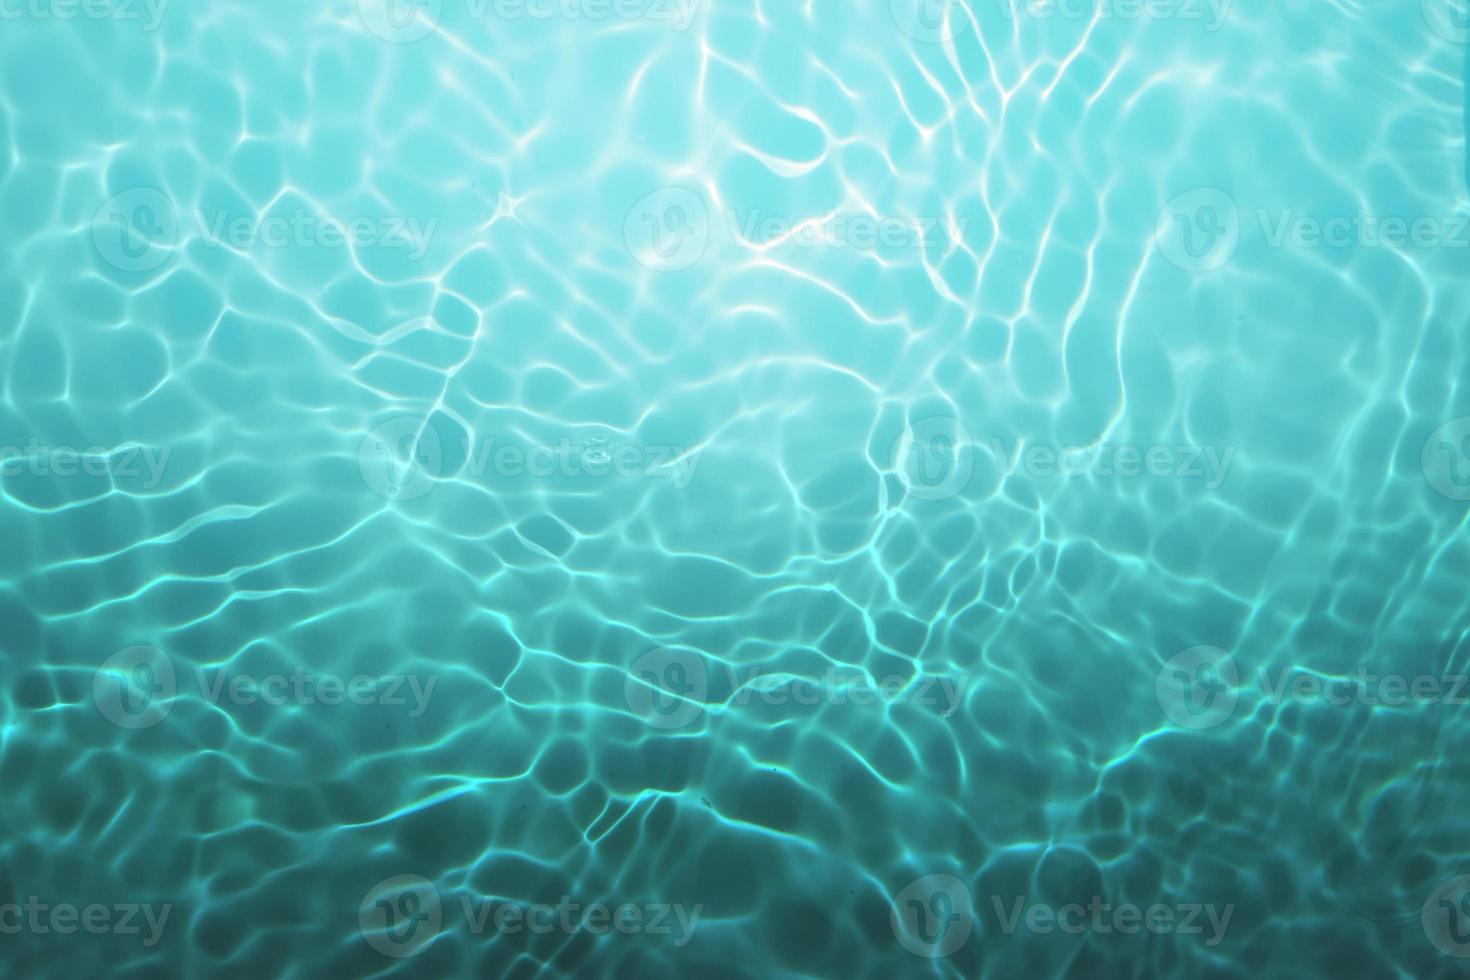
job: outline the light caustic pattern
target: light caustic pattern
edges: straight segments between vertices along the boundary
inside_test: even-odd
[[[9,7],[0,23],[0,813],[0,954],[24,976],[1452,976],[1470,952],[1464,692],[1470,548],[1470,233],[1466,233],[1465,20],[1453,2],[1222,2],[563,0],[187,0],[79,5],[43,1]],[[1396,697],[1386,675],[1440,685]]]

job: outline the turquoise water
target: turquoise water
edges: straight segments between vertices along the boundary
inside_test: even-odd
[[[1460,0],[1227,3],[1198,0],[800,0],[0,0],[0,959],[16,977],[1451,977],[1470,964],[1470,683],[1470,229],[1465,134],[1469,24]]]

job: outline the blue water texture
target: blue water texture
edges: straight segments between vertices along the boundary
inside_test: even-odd
[[[1466,136],[1468,16],[1452,0],[0,0],[0,976],[34,978],[1143,978],[1462,977],[1470,958],[1470,211]]]

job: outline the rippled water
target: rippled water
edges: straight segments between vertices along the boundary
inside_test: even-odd
[[[1470,788],[1463,748],[1470,730],[1470,228],[1465,129],[1469,24],[1462,0],[1146,0],[320,0],[3,0],[0,18],[0,946],[7,976],[1458,977],[1470,961]]]

